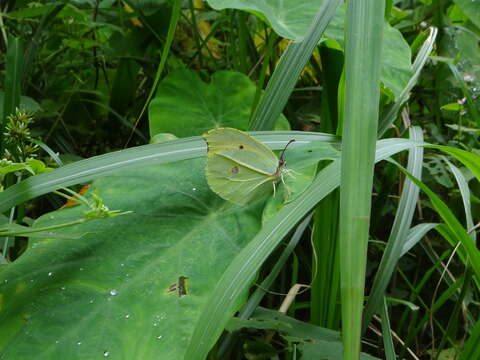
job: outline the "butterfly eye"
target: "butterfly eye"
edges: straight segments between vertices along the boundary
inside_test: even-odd
[[[243,145],[239,145],[239,149],[244,149],[244,146]]]

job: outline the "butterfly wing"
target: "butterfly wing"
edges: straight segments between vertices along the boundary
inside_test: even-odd
[[[270,149],[246,133],[232,128],[220,128],[207,132],[203,136],[207,143],[208,148],[206,174],[207,181],[211,189],[221,197],[238,204],[245,204],[272,188],[270,181],[277,179],[278,158]]]

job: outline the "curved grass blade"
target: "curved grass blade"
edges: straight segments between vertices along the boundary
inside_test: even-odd
[[[206,152],[205,142],[199,137],[193,137],[166,142],[141,146],[98,156],[76,162],[47,173],[34,176],[8,188],[0,194],[0,214],[16,205],[64,186],[68,186],[92,180],[111,173],[125,167],[149,165],[153,163],[168,163],[203,156]],[[279,132],[251,133],[274,150],[283,149],[289,140],[295,139],[295,146],[315,141],[335,142],[337,138],[327,134],[300,132]]]
[[[437,145],[428,145],[426,147],[440,150],[454,157],[459,161],[463,163],[472,173],[477,179],[480,183],[480,155],[460,149],[447,146]]]
[[[291,42],[282,56],[268,84],[264,94],[253,115],[250,127],[253,130],[270,130],[274,128],[275,122],[281,114],[302,71],[308,61],[322,34],[330,21],[333,17],[337,8],[341,0],[324,0],[303,40],[298,42]]]
[[[403,248],[410,229],[415,209],[419,196],[419,189],[413,182],[407,179],[405,182],[395,218],[389,237],[388,241],[375,277],[370,295],[364,312],[363,325],[363,333],[367,328],[369,323],[375,312],[380,309],[385,292],[399,260],[403,253]],[[407,167],[408,171],[418,178],[421,178],[423,161],[423,150],[420,146],[409,151],[408,163]],[[410,130],[410,138],[414,141],[423,142],[422,128],[417,127],[412,127]]]
[[[400,257],[404,256],[407,252],[411,250],[425,235],[427,233],[431,230],[435,229],[440,224],[436,223],[425,223],[423,224],[419,224],[410,229],[402,248],[402,251]]]
[[[237,256],[223,274],[211,296],[207,307],[205,307],[190,342],[185,358],[191,360],[203,360],[221,333],[225,325],[238,307],[241,298],[247,289],[258,270],[264,261],[276,247],[285,235],[322,199],[337,187],[340,182],[340,161],[336,160],[319,173],[311,186],[294,201],[288,204],[266,222],[258,234],[251,241]],[[376,161],[384,160],[396,153],[421,144],[405,139],[388,139],[378,142],[376,157]]]
[[[400,110],[408,99],[411,91],[415,85],[424,66],[429,56],[433,49],[433,47],[438,31],[436,27],[430,27],[430,34],[422,46],[414,62],[413,67],[414,72],[407,85],[403,90],[398,98],[381,116],[379,121],[378,138],[382,137],[395,120]]]
[[[291,239],[276,262],[274,266],[266,278],[262,282],[260,285],[250,297],[248,301],[239,313],[237,318],[244,319],[248,319],[253,313],[260,303],[267,291],[273,284],[283,267],[285,263],[299,242],[313,215],[308,215],[297,227]],[[234,331],[236,332],[229,333],[223,341],[219,350],[219,357],[224,359],[228,349],[234,341],[239,331]]]
[[[464,175],[458,168],[449,161],[445,156],[440,157],[444,160],[449,167],[457,182],[462,198],[465,213],[466,223],[467,229],[473,229],[474,225],[471,209],[471,204],[470,199],[471,193]],[[471,231],[470,235],[475,242],[475,231]]]
[[[412,175],[405,169],[398,164],[399,169],[407,175],[429,198],[434,208],[444,221],[448,231],[456,243],[460,242],[463,246],[465,252],[469,259],[469,263],[473,270],[477,281],[480,281],[480,252],[473,241],[449,208],[435,193],[419,180]]]

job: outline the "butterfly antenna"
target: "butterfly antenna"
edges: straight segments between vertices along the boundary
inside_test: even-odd
[[[291,143],[295,142],[295,139],[291,139],[286,145],[281,154],[280,159],[282,161],[284,161],[284,155],[287,148]]]

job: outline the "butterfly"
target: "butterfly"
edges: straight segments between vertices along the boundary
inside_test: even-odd
[[[279,181],[283,182],[283,178],[289,171],[285,166],[285,161],[283,157],[286,147],[279,159],[271,149],[245,132],[232,128],[218,128],[209,131],[202,135],[207,144],[207,152],[206,179],[211,190],[224,199],[240,205],[246,204],[261,197],[271,191],[272,187],[275,193],[275,184]],[[294,141],[292,139],[287,146]]]

